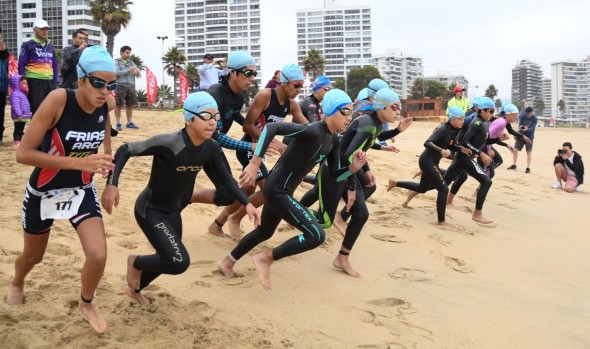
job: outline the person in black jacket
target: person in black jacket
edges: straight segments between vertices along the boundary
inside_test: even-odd
[[[558,150],[558,154],[555,158],[553,163],[554,165],[557,181],[551,188],[558,189],[563,187],[566,192],[570,193],[575,191],[580,192],[583,183],[584,167],[581,154],[573,151],[571,142],[564,142],[561,149]],[[562,181],[564,182],[564,186],[562,186]]]

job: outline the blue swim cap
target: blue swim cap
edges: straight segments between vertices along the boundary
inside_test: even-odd
[[[341,108],[346,105],[352,104],[352,100],[350,98],[347,93],[339,89],[332,89],[325,94],[321,103],[323,112],[325,117],[328,117],[332,115],[337,112],[339,108]]]
[[[477,107],[479,108],[480,97],[477,97],[477,96],[473,98],[472,107]]]
[[[479,104],[479,109],[493,109],[495,108],[495,104],[493,100],[491,98],[487,97],[482,97],[479,99],[478,106]]]
[[[77,71],[78,78],[83,78],[87,73],[89,74],[96,71],[104,71],[116,73],[114,61],[110,54],[106,50],[106,49],[100,46],[90,46],[83,50],[83,51],[78,62]],[[87,72],[85,74],[80,67],[80,66]]]
[[[290,81],[302,81],[304,80],[304,76],[302,71],[300,67],[294,64],[286,64],[282,69],[280,75],[280,82],[282,83],[286,83]]]
[[[363,100],[364,99],[368,98],[368,88],[363,88],[363,89],[359,91],[356,97],[356,100],[359,101]]]
[[[513,104],[511,103],[507,103],[502,106],[502,112],[504,112],[506,114],[519,113],[519,111],[517,107]]]
[[[185,122],[187,122],[194,118],[194,113],[199,113],[207,109],[218,109],[218,106],[214,98],[208,93],[204,91],[200,91],[191,94],[188,96],[183,105],[183,114],[185,118]]]
[[[384,80],[376,78],[376,79],[371,80],[368,85],[368,97],[373,97],[376,93],[378,91],[384,88],[388,88],[389,87],[387,83]]]
[[[465,116],[465,112],[459,107],[455,106],[450,108],[447,110],[447,115],[450,120],[454,119],[458,117],[463,117]]]
[[[332,84],[330,80],[327,76],[323,75],[319,75],[314,81],[312,85],[312,89],[314,92],[326,86],[328,86]]]
[[[388,88],[383,88],[376,92],[373,101],[373,107],[376,111],[384,109],[393,103],[400,102],[400,98],[392,89]]]
[[[231,52],[227,62],[227,66],[229,70],[237,70],[250,65],[256,65],[256,61],[248,52],[244,51],[235,51]]]

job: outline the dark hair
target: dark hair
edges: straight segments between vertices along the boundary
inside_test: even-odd
[[[531,107],[527,107],[525,110],[526,113],[531,113],[533,110],[533,108]]]
[[[76,38],[78,34],[81,34],[88,35],[87,31],[83,28],[80,28],[73,32],[72,37],[74,39]]]
[[[562,146],[564,147],[566,146],[570,148],[571,149],[573,149],[573,147],[571,143],[572,142],[564,142]]]
[[[203,60],[213,60],[214,58],[215,57],[211,54],[206,54],[203,56]]]
[[[19,78],[19,82],[25,80],[27,80],[27,77],[24,75],[23,75]]]
[[[127,50],[131,51],[132,50],[130,46],[124,45],[126,46],[122,46],[120,49],[120,53],[122,53]]]

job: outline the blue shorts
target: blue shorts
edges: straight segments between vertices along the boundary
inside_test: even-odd
[[[24,231],[31,234],[41,234],[49,232],[54,220],[48,219],[43,220],[41,217],[41,197],[43,193],[36,190],[27,185],[22,208],[22,223]],[[82,187],[85,193],[84,197],[81,203],[77,214],[68,220],[75,229],[86,219],[94,217],[102,217],[99,200],[93,183],[90,185]]]

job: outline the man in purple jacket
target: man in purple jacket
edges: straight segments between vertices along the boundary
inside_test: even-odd
[[[57,57],[55,49],[48,39],[48,35],[49,25],[44,19],[36,19],[33,25],[34,36],[31,40],[24,42],[21,47],[19,57],[18,74],[27,77],[29,88],[29,92],[28,96],[30,103],[31,111],[33,115],[46,96],[59,85],[59,78]]]

